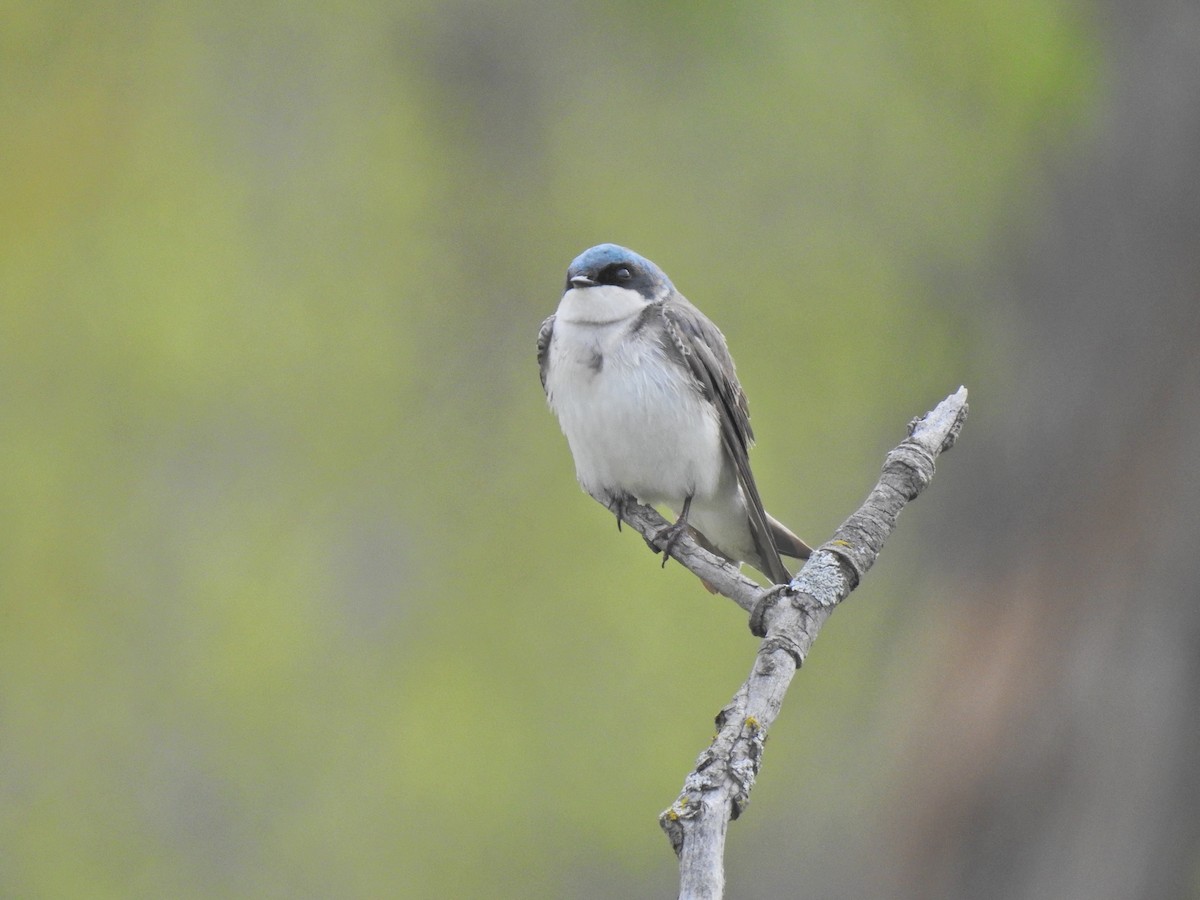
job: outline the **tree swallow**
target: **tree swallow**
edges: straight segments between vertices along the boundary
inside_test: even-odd
[[[610,243],[583,251],[568,267],[564,294],[555,314],[543,321],[536,345],[543,388],[570,446],[581,488],[615,513],[620,527],[623,508],[633,500],[671,508],[679,518],[658,537],[666,537],[667,551],[688,526],[700,544],[738,566],[744,560],[777,584],[792,578],[779,557],[808,558],[811,548],[765,511],[749,465],[748,451],[753,442],[747,403],[722,332],[675,288],[661,268],[630,250]]]

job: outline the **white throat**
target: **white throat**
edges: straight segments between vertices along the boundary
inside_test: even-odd
[[[556,313],[556,322],[586,325],[603,325],[627,320],[641,312],[648,304],[647,300],[636,291],[612,285],[597,285],[585,288],[573,288],[565,292]]]

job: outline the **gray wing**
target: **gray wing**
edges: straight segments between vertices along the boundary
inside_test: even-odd
[[[772,531],[749,464],[748,451],[753,442],[746,397],[737,379],[733,362],[722,334],[699,310],[676,292],[660,305],[662,320],[671,341],[664,342],[666,350],[689,368],[702,392],[718,409],[723,444],[734,465],[746,501],[752,538],[768,577],[776,583],[786,583],[792,577],[783,564],[772,536]]]
[[[537,356],[540,372],[540,379],[544,392],[546,389],[546,384],[548,364],[549,346],[552,338],[555,316],[551,315],[544,320],[540,327],[537,339]]]

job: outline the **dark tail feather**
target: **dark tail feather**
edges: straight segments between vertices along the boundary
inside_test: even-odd
[[[799,559],[808,559],[813,551],[805,542],[794,534],[787,528],[768,514],[766,517],[772,540],[777,550],[781,555]]]

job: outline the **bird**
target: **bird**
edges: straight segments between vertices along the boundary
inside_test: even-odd
[[[657,535],[665,563],[673,546],[688,529],[699,544],[737,567],[746,562],[777,585],[792,579],[780,555],[807,560],[812,548],[765,511],[749,462],[753,439],[747,400],[722,331],[679,292],[661,268],[636,252],[608,242],[587,249],[568,265],[563,296],[554,314],[543,320],[536,342],[542,388],[568,442],[581,488],[616,514],[619,529],[625,509],[633,502],[670,508],[678,519]]]

